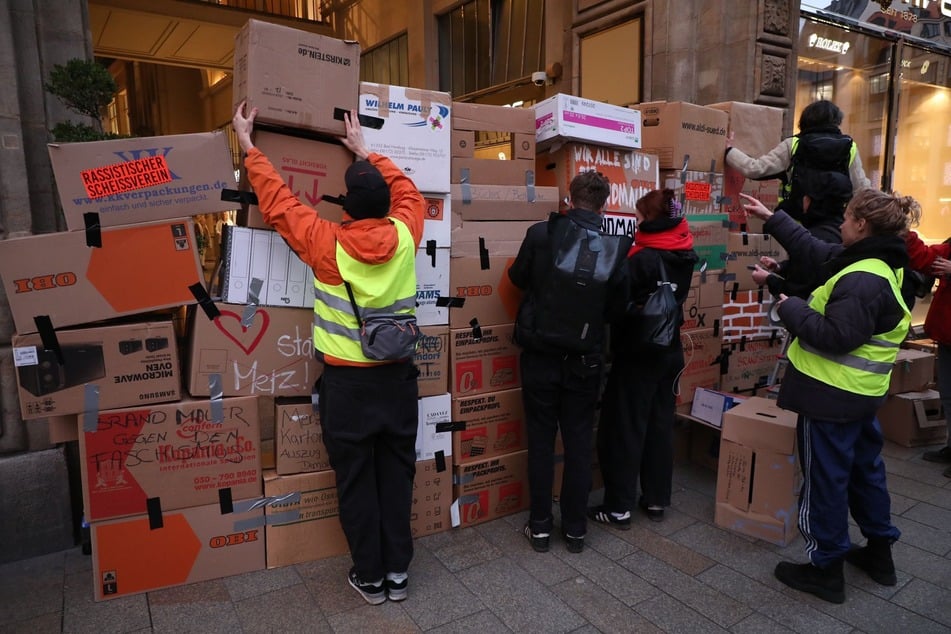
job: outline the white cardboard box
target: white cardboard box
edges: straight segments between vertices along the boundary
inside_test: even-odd
[[[612,146],[636,149],[641,147],[641,114],[639,110],[604,103],[564,94],[557,94],[535,105],[536,131],[536,151],[551,145],[558,140],[590,142]]]
[[[450,393],[420,398],[418,411],[419,421],[416,444],[416,451],[417,461],[433,460],[440,451],[446,459],[452,456],[452,436],[450,431],[436,431],[438,424],[451,422],[452,402]]]
[[[434,240],[438,248],[449,248],[451,243],[451,231],[452,227],[451,210],[451,198],[450,194],[434,193],[423,193],[426,205],[423,236],[420,245],[425,248],[427,241]]]
[[[370,150],[386,155],[412,179],[421,192],[449,193],[450,177],[450,137],[451,133],[450,116],[452,100],[449,93],[366,82],[360,82],[359,114],[382,118],[382,128],[364,127],[364,136]]]
[[[702,387],[696,387],[690,413],[692,417],[718,428],[722,426],[723,413],[747,399],[746,397],[722,392]]]
[[[417,251],[416,262],[417,290],[417,299],[416,314],[417,322],[420,326],[449,325],[449,308],[436,306],[440,297],[448,297],[450,293],[450,279],[449,275],[450,261],[450,248],[436,248],[432,254],[427,253],[427,249],[424,245]]]

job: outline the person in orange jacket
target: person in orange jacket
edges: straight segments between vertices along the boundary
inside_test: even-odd
[[[297,199],[264,154],[254,146],[251,138],[257,109],[245,114],[245,102],[240,103],[231,122],[245,156],[244,163],[264,218],[287,242],[305,264],[311,267],[315,275],[314,342],[316,353],[325,366],[316,391],[323,437],[336,478],[341,522],[354,561],[347,581],[370,604],[404,600],[407,595],[408,568],[414,551],[410,522],[418,414],[417,370],[412,358],[380,363],[365,356],[361,347],[359,318],[354,314],[345,280],[349,284],[361,316],[373,311],[414,314],[416,294],[415,256],[422,237],[424,221],[424,199],[410,179],[388,158],[368,150],[355,110],[344,115],[346,134],[340,141],[357,156],[345,175],[344,220],[339,224],[320,217],[317,211]]]

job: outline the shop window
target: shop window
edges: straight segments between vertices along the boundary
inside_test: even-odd
[[[405,33],[365,52],[361,56],[360,79],[364,81],[401,86],[409,86],[408,49],[408,39]]]
[[[874,75],[869,78],[869,94],[882,94],[886,93],[888,89],[889,77],[888,73],[881,73],[883,74]]]

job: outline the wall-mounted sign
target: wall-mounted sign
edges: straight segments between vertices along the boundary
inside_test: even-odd
[[[801,7],[802,11],[834,18],[845,18],[850,22],[856,22],[876,29],[905,34],[911,38],[925,41],[931,44],[951,49],[951,0],[836,0],[816,1],[802,0]]]

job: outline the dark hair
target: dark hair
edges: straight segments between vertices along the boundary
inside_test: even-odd
[[[599,211],[603,208],[610,193],[610,180],[598,171],[586,171],[574,177],[569,186],[572,207],[593,211]]]
[[[869,226],[873,235],[894,235],[905,236],[910,225],[917,224],[921,216],[921,209],[919,204],[914,198],[896,193],[892,194],[869,188],[858,190],[847,206],[847,210],[857,219],[865,219]]]
[[[637,201],[636,208],[644,218],[645,221],[649,221],[664,217],[677,217],[680,213],[680,204],[676,201],[673,189],[665,189],[661,190],[652,190]]]
[[[809,104],[805,107],[800,115],[799,122],[799,127],[800,131],[826,126],[837,126],[841,125],[844,116],[841,110],[833,103],[827,100],[820,100]]]

